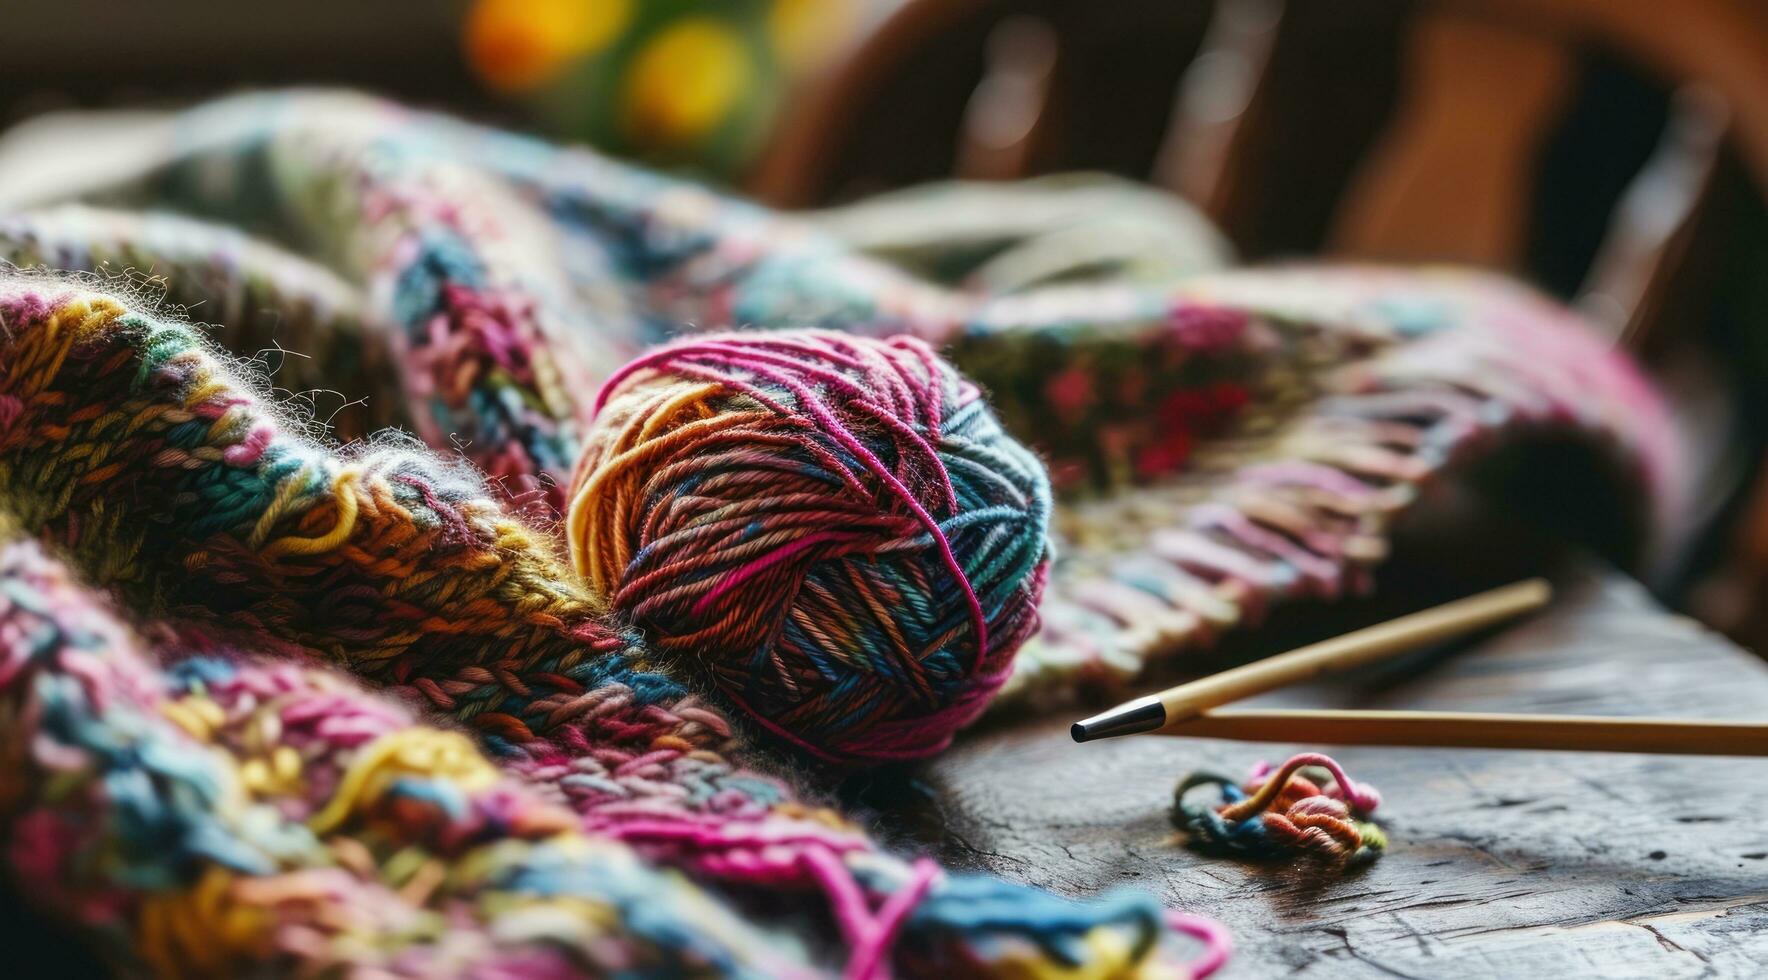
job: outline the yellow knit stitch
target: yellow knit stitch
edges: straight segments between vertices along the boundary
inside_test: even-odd
[[[425,728],[400,730],[380,737],[364,748],[348,767],[331,801],[307,822],[316,833],[325,833],[341,825],[361,803],[377,798],[402,776],[421,776],[453,782],[468,791],[483,790],[498,781],[497,771],[479,752],[471,741],[459,733]]]
[[[333,550],[346,541],[354,528],[358,512],[357,496],[353,485],[357,478],[356,472],[346,470],[332,482],[333,495],[337,503],[337,518],[333,526],[326,534],[314,537],[288,536],[272,541],[261,550],[262,557],[273,558],[288,554],[318,554]]]
[[[199,741],[210,741],[215,731],[225,724],[225,715],[220,706],[207,697],[199,695],[177,700],[171,700],[161,703],[160,708],[162,714]]]

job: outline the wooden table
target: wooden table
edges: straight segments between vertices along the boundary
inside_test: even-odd
[[[1079,896],[1126,884],[1154,890],[1174,907],[1210,914],[1230,926],[1238,948],[1222,977],[1629,977],[1768,976],[1768,760],[1460,750],[1349,748],[1333,752],[1353,777],[1378,786],[1392,850],[1365,870],[1321,876],[1278,865],[1204,857],[1176,843],[1166,813],[1176,781],[1195,768],[1240,775],[1255,761],[1313,747],[1144,737],[1078,745],[1068,738],[1069,713],[975,731],[924,769],[849,786],[849,796],[880,810],[878,823],[931,846],[946,862]],[[1689,620],[1667,614],[1632,580],[1586,559],[1559,576],[1559,597],[1549,611],[1453,654],[1266,696],[1251,705],[1392,707],[1755,718],[1768,716],[1768,666]],[[1332,623],[1289,630],[1297,639],[1314,638],[1349,624],[1334,613]],[[1350,604],[1351,618],[1373,620],[1375,606]],[[1298,623],[1329,615],[1301,609]]]

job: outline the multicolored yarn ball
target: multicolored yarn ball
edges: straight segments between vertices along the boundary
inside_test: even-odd
[[[1176,789],[1172,813],[1173,824],[1202,850],[1259,858],[1313,857],[1338,865],[1364,863],[1378,858],[1387,848],[1386,834],[1371,820],[1381,795],[1372,786],[1352,782],[1334,759],[1316,752],[1294,755],[1279,769],[1261,761],[1242,784],[1210,772],[1187,776]],[[1222,802],[1212,807],[1188,799],[1196,789],[1210,786],[1220,788]]]
[[[974,719],[1009,675],[1013,653],[1032,631],[1049,561],[1050,490],[1039,460],[1002,430],[977,389],[918,339],[879,340],[812,331],[714,335],[665,345],[614,374],[598,397],[595,426],[575,476],[567,528],[573,563],[660,652],[702,660],[719,690],[763,727],[825,760],[851,763],[920,757],[941,750],[959,727]]]

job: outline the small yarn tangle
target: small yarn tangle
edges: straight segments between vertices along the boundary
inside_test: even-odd
[[[1005,434],[977,388],[918,339],[879,340],[821,331],[715,334],[662,346],[612,375],[596,402],[594,425],[573,479],[567,529],[573,564],[661,653],[700,658],[717,690],[765,729],[827,762],[857,764],[927,756],[947,746],[956,730],[975,718],[1009,676],[1013,653],[1037,627],[1036,606],[1048,573],[1050,492],[1043,467],[1029,450]]]
[[[1353,782],[1334,759],[1320,753],[1301,753],[1274,770],[1267,762],[1258,763],[1243,784],[1213,773],[1195,773],[1182,780],[1175,793],[1172,822],[1199,850],[1264,859],[1310,856],[1340,867],[1365,863],[1378,858],[1387,848],[1386,834],[1371,820],[1381,796],[1371,785]],[[1219,786],[1222,800],[1215,807],[1187,800],[1195,788]]]

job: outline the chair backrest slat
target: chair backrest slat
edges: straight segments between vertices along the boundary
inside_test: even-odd
[[[1692,226],[1712,187],[1731,119],[1730,107],[1716,91],[1698,84],[1680,88],[1671,104],[1671,115],[1658,149],[1631,182],[1611,216],[1609,225],[1576,302],[1591,319],[1612,328],[1618,342],[1637,350],[1649,343],[1652,324],[1663,293],[1678,272]]]
[[[1195,58],[1184,73],[1177,91],[1171,119],[1153,168],[1152,181],[1192,201],[1218,220],[1233,191],[1231,183],[1237,171],[1232,165],[1241,132],[1255,114],[1254,107],[1279,31],[1284,10],[1283,0],[1217,0],[1210,24]]]
[[[1060,51],[1056,32],[1044,19],[1020,14],[1001,21],[991,30],[986,43],[985,73],[967,103],[957,144],[955,171],[961,178],[1003,180],[1030,176],[1037,165],[1037,154],[1050,137],[1051,99]]]

